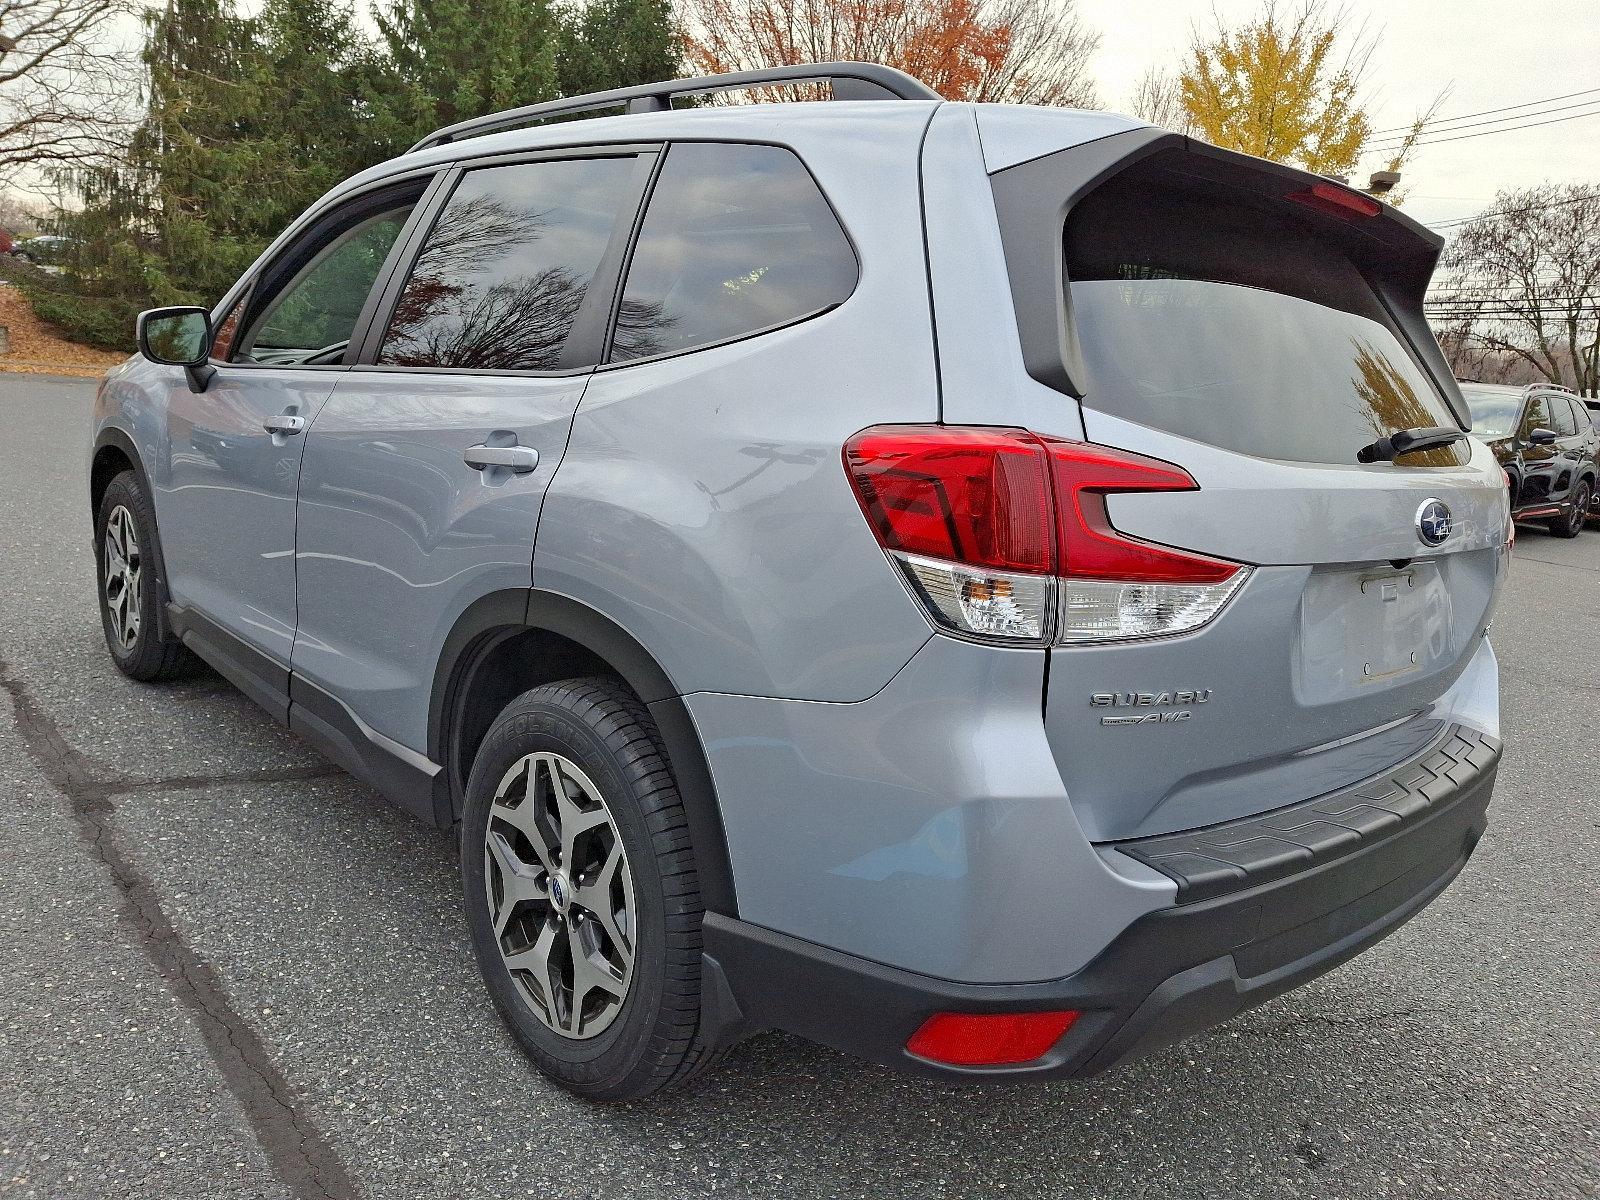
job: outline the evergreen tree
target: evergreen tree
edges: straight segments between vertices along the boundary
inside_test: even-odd
[[[670,79],[680,74],[681,54],[669,0],[592,0],[586,5],[563,12],[564,25],[559,66],[562,94],[573,95]]]
[[[398,153],[442,124],[568,94],[667,78],[677,73],[678,53],[668,0],[594,0],[553,5],[552,0],[387,0],[375,15],[380,39],[373,46],[357,31],[348,0],[268,0],[254,18],[240,15],[237,0],[170,0],[145,18],[146,115],[119,161],[72,175],[80,206],[57,216],[57,229],[75,239],[63,275],[29,292],[38,314],[92,345],[130,347],[134,315],[142,308],[171,303],[213,303],[279,232],[326,190],[365,166]]]
[[[373,110],[376,138],[390,154],[398,153],[437,128],[484,113],[554,99],[559,93],[557,65],[561,25],[548,0],[389,0],[374,14],[385,54],[369,84],[367,98]]]
[[[329,187],[374,159],[368,117],[357,102],[355,72],[366,54],[347,5],[336,0],[270,0],[255,19],[239,16],[231,0],[170,0],[164,9],[146,16],[147,114],[120,161],[72,176],[82,207],[59,215],[56,226],[75,240],[59,282],[31,296],[39,316],[94,344],[126,348],[131,342],[133,316],[142,308],[171,303],[214,303],[278,232]]]

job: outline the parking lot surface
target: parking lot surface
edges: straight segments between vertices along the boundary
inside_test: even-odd
[[[1600,528],[1567,542],[1524,528],[1495,625],[1507,748],[1487,838],[1460,879],[1416,920],[1354,962],[1217,1030],[1092,1082],[965,1088],[909,1080],[788,1037],[767,1036],[742,1045],[699,1089],[620,1109],[588,1106],[561,1094],[525,1065],[481,993],[459,910],[454,848],[321,760],[214,674],[155,688],[121,678],[104,650],[95,606],[85,463],[92,381],[0,375],[0,1027],[0,1195],[52,1197],[703,1197],[1538,1197],[1600,1197],[1600,608]]]

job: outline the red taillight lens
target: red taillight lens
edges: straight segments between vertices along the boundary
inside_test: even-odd
[[[1240,587],[1249,571],[1240,565],[1131,538],[1113,528],[1106,511],[1106,494],[1197,489],[1194,479],[1175,465],[1129,453],[1013,429],[930,426],[883,426],[865,430],[845,444],[844,463],[868,522],[936,623],[963,634],[1027,641],[1098,641],[1186,632],[1209,621]]]
[[[1080,1013],[1070,1011],[988,1014],[937,1013],[927,1019],[905,1045],[912,1055],[949,1065],[976,1066],[1015,1064],[1033,1061],[1047,1053],[1075,1022]]]
[[[1198,490],[1193,478],[1175,465],[1095,445],[1041,437],[1050,455],[1055,491],[1059,543],[1062,561],[1056,573],[1066,577],[1130,582],[1207,584],[1225,581],[1239,569],[1238,565],[1131,539],[1113,529],[1106,511],[1105,495],[1113,493]]]
[[[1044,451],[1038,440],[1026,432],[996,429],[909,426],[872,428],[853,437],[845,447],[846,464],[864,511],[881,544],[887,549],[1011,572],[1047,575],[1053,568],[1052,527],[1054,520]]]
[[[1288,194],[1287,199],[1336,217],[1347,220],[1364,219],[1378,216],[1381,211],[1381,204],[1370,197],[1332,183],[1317,182],[1304,189]]]

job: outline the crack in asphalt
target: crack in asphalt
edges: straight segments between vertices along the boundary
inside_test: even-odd
[[[152,883],[117,843],[107,818],[113,810],[112,796],[154,790],[183,790],[251,782],[277,782],[327,777],[338,773],[328,768],[293,768],[276,771],[133,780],[97,770],[90,759],[72,747],[18,677],[0,659],[0,686],[11,698],[16,726],[29,754],[49,782],[67,797],[80,835],[89,851],[107,870],[125,901],[118,914],[127,934],[155,968],[173,997],[189,1011],[227,1087],[239,1102],[274,1173],[298,1200],[349,1200],[359,1194],[347,1170],[298,1103],[293,1090],[273,1064],[259,1036],[234,1009],[215,970],[188,945],[162,907]]]

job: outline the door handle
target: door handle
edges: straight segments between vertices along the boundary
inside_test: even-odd
[[[536,469],[539,458],[537,450],[532,447],[516,445],[498,446],[479,444],[464,450],[463,459],[468,466],[480,471],[490,467],[506,467],[518,474],[530,473]]]
[[[263,429],[270,433],[291,436],[303,432],[307,425],[305,417],[289,414],[278,414],[266,418],[263,422]]]

